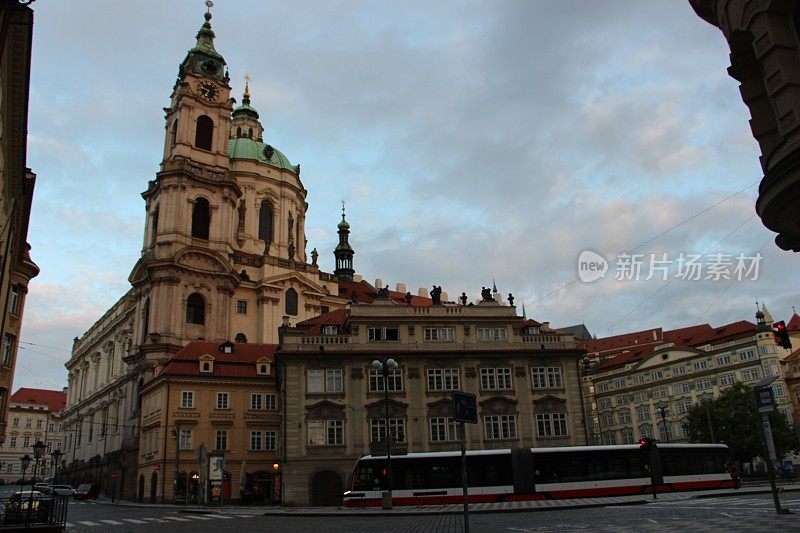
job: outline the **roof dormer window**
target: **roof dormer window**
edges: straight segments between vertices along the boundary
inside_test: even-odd
[[[322,327],[322,334],[325,335],[336,335],[338,332],[338,327],[334,325],[326,325]]]
[[[234,345],[235,347],[235,344],[229,341],[222,343],[219,348],[220,353],[227,354],[233,354],[235,350]]]
[[[212,373],[213,375],[214,367],[214,357],[209,354],[201,355],[198,360],[199,364],[199,370],[201,374],[206,373],[204,374]]]
[[[271,361],[265,357],[263,357],[255,361],[257,374],[263,376],[267,376],[271,374]]]

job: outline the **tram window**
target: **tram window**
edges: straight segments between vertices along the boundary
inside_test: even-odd
[[[365,464],[360,464],[355,474],[353,490],[372,490],[375,486],[375,480],[379,477],[373,465]]]

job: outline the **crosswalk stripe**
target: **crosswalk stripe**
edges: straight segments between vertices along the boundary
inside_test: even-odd
[[[109,523],[107,524],[116,525],[124,525],[123,522],[121,522],[114,520],[106,519],[102,519],[104,520],[100,520],[100,522]]]
[[[206,516],[188,514],[187,513],[186,518],[189,518],[197,520],[210,520],[211,518],[207,516]]]
[[[79,524],[82,524],[88,526],[100,526],[101,524],[95,522],[89,521],[78,521]]]
[[[123,518],[122,520],[133,523],[138,524],[146,524],[146,522],[142,520],[137,519]]]
[[[210,518],[232,519],[235,517],[220,514],[218,515],[204,515],[202,516],[207,516]]]
[[[178,517],[165,516],[164,518],[168,520],[179,521],[191,521],[186,518]]]

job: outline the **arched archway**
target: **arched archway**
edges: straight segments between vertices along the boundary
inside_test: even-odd
[[[143,474],[142,473],[139,477],[137,495],[137,501],[141,502],[144,500],[145,484],[145,478]]]
[[[311,486],[311,506],[332,506],[337,504],[337,495],[342,492],[343,484],[342,478],[337,472],[330,470],[322,470],[313,475]]]

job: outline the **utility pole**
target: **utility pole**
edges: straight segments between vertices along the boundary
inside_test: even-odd
[[[173,503],[177,503],[177,496],[179,488],[180,457],[180,427],[176,422],[173,431],[175,442],[175,465],[173,487]]]

